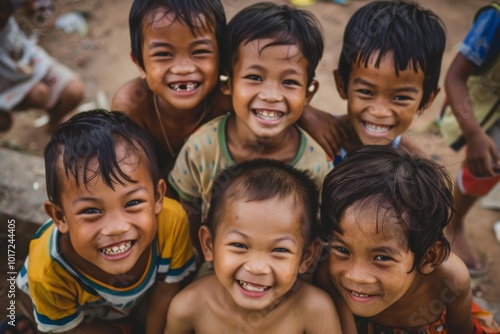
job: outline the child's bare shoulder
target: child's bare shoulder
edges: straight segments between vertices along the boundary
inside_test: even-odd
[[[323,332],[336,333],[340,333],[340,323],[336,308],[330,296],[324,291],[316,287],[304,282],[300,282],[301,285],[290,302],[294,313],[301,314],[301,318],[304,323],[305,332],[318,333]]]
[[[147,85],[146,81],[138,77],[127,82],[120,87],[115,93],[112,100],[111,109],[124,112],[126,114],[136,122],[142,126],[145,124],[145,118],[150,114],[143,111],[148,110],[153,106],[152,96],[153,96],[151,91]]]
[[[440,265],[437,267],[435,272],[432,276],[434,281],[438,284],[438,282],[443,285],[443,288],[455,289],[456,292],[468,292],[470,289],[470,276],[467,268],[463,261],[454,254],[450,253],[449,257]]]
[[[208,311],[207,307],[207,303],[212,300],[212,296],[217,288],[217,281],[214,275],[210,275],[196,280],[184,288],[176,295],[172,301],[169,312],[171,311],[175,316],[186,319],[194,318],[194,316],[199,315],[199,312],[204,312]]]

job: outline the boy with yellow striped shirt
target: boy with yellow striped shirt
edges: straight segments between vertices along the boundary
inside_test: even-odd
[[[186,214],[178,202],[164,198],[165,182],[160,178],[154,155],[145,132],[122,113],[96,110],[76,115],[55,132],[45,150],[45,159],[48,200],[45,204],[45,210],[52,219],[43,225],[31,241],[29,255],[18,278],[18,286],[30,294],[34,305],[34,313],[38,328],[41,332],[66,332],[77,329],[81,333],[128,333],[138,318],[131,315],[148,292],[147,305],[154,305],[155,312],[148,311],[146,317],[146,333],[163,333],[166,313],[172,298],[181,289],[181,284],[195,267]]]

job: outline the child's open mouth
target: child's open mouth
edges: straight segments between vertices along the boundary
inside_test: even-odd
[[[118,244],[108,248],[102,248],[99,250],[102,254],[109,255],[116,255],[121,254],[126,252],[132,247],[133,241],[129,241],[121,244]]]
[[[271,287],[267,286],[249,283],[241,280],[238,280],[239,285],[245,290],[251,292],[263,292],[269,289]]]
[[[363,125],[367,131],[374,133],[386,133],[390,131],[392,127],[392,126],[377,125],[377,124],[370,123],[363,121]]]
[[[200,83],[196,82],[179,82],[177,83],[172,83],[168,84],[169,87],[174,90],[178,92],[186,92],[194,90],[199,87]]]
[[[350,293],[354,296],[361,298],[366,298],[371,297],[371,295],[360,293],[353,291],[349,290]]]
[[[284,116],[284,113],[277,111],[273,110],[259,109],[254,109],[253,111],[257,117],[258,117],[265,120],[272,121],[278,120],[280,118]]]

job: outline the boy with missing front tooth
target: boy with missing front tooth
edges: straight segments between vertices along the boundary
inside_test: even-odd
[[[164,198],[165,182],[160,178],[154,155],[146,132],[122,113],[96,110],[76,115],[56,130],[45,150],[45,158],[48,200],[44,207],[51,219],[41,227],[30,244],[29,255],[18,278],[18,286],[31,295],[38,330],[42,332],[115,333],[130,333],[130,324],[138,321],[138,315],[132,315],[149,292],[146,329],[135,328],[133,332],[163,333],[165,326],[165,314],[174,295],[179,291],[187,275],[195,269],[186,213],[176,201]]]
[[[445,46],[445,33],[443,25],[438,16],[414,3],[407,1],[374,1],[360,8],[350,19],[345,29],[338,69],[333,72],[338,92],[343,99],[347,100],[348,114],[338,119],[347,135],[342,144],[341,154],[335,157],[334,166],[341,162],[345,153],[360,146],[377,144],[382,145],[402,146],[417,155],[423,155],[418,146],[402,135],[410,126],[415,115],[421,113],[430,106],[439,91],[438,84],[443,53]]]
[[[169,176],[169,182],[180,196],[181,203],[189,215],[193,243],[198,243],[198,230],[209,206],[211,189],[218,186],[214,181],[217,174],[227,167],[245,161],[258,158],[276,159],[308,172],[320,189],[324,177],[331,168],[331,161],[321,147],[305,132],[295,124],[314,95],[318,87],[314,77],[316,67],[323,53],[323,40],[319,24],[312,14],[286,5],[280,6],[270,3],[258,3],[242,10],[229,22],[228,35],[227,81],[223,83],[223,92],[232,96],[234,115],[223,116],[206,124],[191,136],[183,147]]]
[[[297,275],[306,273],[319,249],[316,239],[319,227],[317,223],[318,191],[314,182],[304,173],[276,160],[259,159],[232,166],[220,174],[216,182],[220,187],[214,188],[206,225],[200,228],[199,235],[206,261],[213,261],[215,273],[197,280],[180,292],[173,300],[168,314],[166,334],[196,333],[305,333],[332,334],[341,333],[337,314],[334,306],[327,294],[299,279]]]
[[[201,125],[219,116],[233,111],[230,97],[222,94],[220,90],[219,76],[226,52],[226,19],[221,0],[202,1],[198,0],[135,0],[130,10],[129,21],[132,51],[130,56],[140,72],[140,76],[124,84],[115,94],[111,109],[123,111],[148,132],[152,138],[162,177],[166,179],[186,139]],[[330,114],[310,108],[301,118],[301,123],[332,157],[340,139],[336,131],[336,119]]]
[[[444,167],[424,158],[414,158],[410,153],[388,146],[371,145],[359,148],[347,154],[345,160],[326,177],[322,192],[321,215],[323,233],[329,248],[329,261],[323,263],[318,271],[320,286],[331,293],[336,303],[343,300],[351,312],[358,317],[358,331],[363,333],[482,333],[479,327],[474,329],[471,310],[472,300],[469,275],[465,264],[450,251],[450,245],[443,232],[455,212],[453,208],[452,182]],[[342,322],[344,333],[355,333],[356,329],[348,326],[343,315]]]

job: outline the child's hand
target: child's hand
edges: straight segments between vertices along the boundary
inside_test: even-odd
[[[300,124],[317,142],[325,151],[329,157],[333,158],[335,156],[340,154],[341,143],[343,138],[347,137],[337,118],[326,112],[314,108],[310,106],[307,106],[300,120]]]
[[[500,167],[500,157],[495,142],[483,131],[479,131],[467,139],[466,156],[466,164],[473,175],[480,176],[493,176],[496,174],[494,169],[498,170]]]

